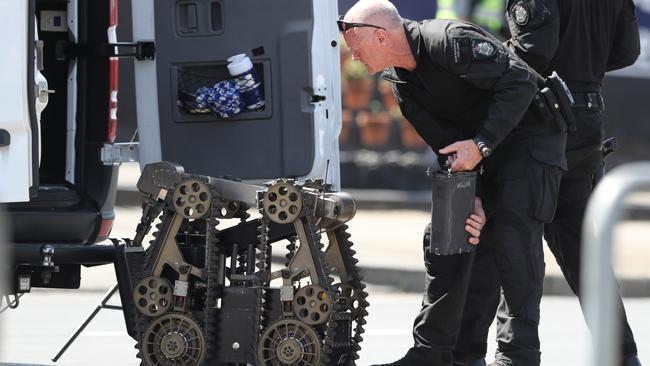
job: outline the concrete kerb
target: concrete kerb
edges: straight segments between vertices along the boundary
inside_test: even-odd
[[[414,209],[426,211],[430,210],[430,192],[424,191],[409,192],[405,191],[387,190],[376,190],[346,189],[345,192],[349,193],[354,197],[359,209]],[[141,193],[134,187],[121,187],[118,191],[116,205],[121,207],[134,206],[139,206],[141,201]]]
[[[397,291],[419,293],[423,291],[424,285],[424,271],[405,270],[390,268],[362,267],[361,273],[368,284],[394,288]],[[619,280],[620,292],[623,297],[650,297],[650,279],[644,278],[623,278]],[[544,295],[563,296],[573,296],[573,293],[562,276],[556,275],[546,275],[544,282]]]
[[[427,211],[430,210],[430,192],[426,191],[417,191],[413,192],[390,190],[378,190],[346,189],[345,191],[353,196],[359,209],[365,209],[369,210],[380,209],[410,209]],[[626,220],[637,220],[641,221],[650,220],[650,195],[638,197],[636,201],[630,202],[626,211]],[[118,191],[116,205],[124,207],[136,205],[140,206],[141,194],[135,188],[127,189],[123,188]]]
[[[413,293],[422,293],[424,286],[424,270],[379,267],[365,266],[361,265],[361,273],[367,285],[382,288],[386,291]],[[82,284],[81,291],[96,292],[106,292],[115,282],[114,270],[111,265],[82,269]],[[621,294],[625,297],[650,297],[650,278],[623,278],[619,280]],[[544,287],[544,294],[558,296],[573,296],[564,278],[556,273],[545,276]],[[280,256],[272,258],[274,264],[284,264],[286,259]],[[364,263],[362,257],[360,263]]]
[[[345,190],[354,196],[359,208],[364,210],[383,209],[406,209],[429,210],[429,192],[411,192],[380,190]],[[417,293],[423,291],[424,279],[424,267],[420,270],[380,267],[362,267],[362,271],[365,281],[369,284],[390,287],[397,291]],[[619,279],[620,293],[625,297],[650,297],[650,278],[640,278],[627,277]],[[561,274],[554,273],[546,275],[544,283],[544,294],[562,296],[573,295],[565,280]],[[122,186],[117,195],[117,206],[125,207],[132,206],[139,206],[141,201],[141,194],[134,188],[125,190]],[[627,216],[629,220],[650,220],[650,208],[644,204],[631,205]],[[279,258],[274,258],[279,263],[283,261]],[[360,258],[360,263],[363,264],[363,258]]]

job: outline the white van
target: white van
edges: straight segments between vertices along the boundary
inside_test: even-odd
[[[180,163],[189,172],[213,176],[230,176],[256,181],[282,177],[325,178],[338,187],[338,134],[341,128],[338,32],[336,28],[337,3],[330,0],[137,0],[26,0],[0,2],[0,11],[6,18],[0,25],[1,36],[6,52],[1,62],[0,131],[0,202],[9,213],[16,277],[31,277],[31,286],[78,288],[80,264],[94,264],[84,256],[84,249],[107,238],[112,227],[119,163],[136,158],[143,164],[165,160]],[[208,111],[188,109],[181,97],[230,77],[226,67],[228,57],[242,53],[249,55],[265,92],[265,107],[223,120]],[[120,125],[120,98],[121,94],[134,95],[137,112],[137,141],[116,141]],[[134,80],[135,90],[118,89],[120,64],[125,57],[133,58]],[[132,20],[132,39],[117,39],[119,10],[128,11]],[[58,272],[42,264],[52,259]],[[55,257],[47,257],[51,246]],[[43,271],[53,272],[43,277]]]

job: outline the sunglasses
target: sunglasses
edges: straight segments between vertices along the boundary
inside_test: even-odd
[[[344,16],[342,15],[338,17],[337,23],[339,31],[344,33],[346,31],[356,27],[369,27],[386,30],[384,27],[382,27],[370,24],[360,23],[355,23],[347,22],[343,21]]]

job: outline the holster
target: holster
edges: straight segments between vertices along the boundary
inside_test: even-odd
[[[530,107],[540,120],[550,122],[554,128],[559,131],[576,131],[576,126],[575,117],[572,111],[572,106],[575,104],[573,98],[568,88],[564,82],[555,71],[550,76],[544,79],[543,86],[540,91],[536,94]]]
[[[602,142],[601,146],[601,150],[603,159],[604,160],[613,153],[619,150],[618,142],[616,137],[610,137]]]
[[[551,75],[546,78],[546,86],[553,91],[553,93],[559,106],[558,110],[564,119],[569,130],[570,131],[576,131],[576,124],[575,117],[572,111],[572,107],[575,102],[569,89],[565,83],[554,70]]]
[[[557,130],[562,132],[567,131],[569,127],[567,122],[560,110],[561,109],[560,104],[553,91],[550,88],[546,87],[540,91],[540,93],[546,102],[552,117],[550,121],[553,127]]]
[[[451,255],[471,252],[476,248],[468,242],[469,234],[465,229],[467,219],[474,211],[474,200],[476,189],[477,172],[465,172],[451,173],[444,171],[438,171],[432,178],[432,207],[431,212],[432,216],[430,241],[428,250],[430,254],[441,255]]]

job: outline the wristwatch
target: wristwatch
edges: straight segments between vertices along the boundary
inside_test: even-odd
[[[486,158],[491,155],[492,151],[492,149],[490,148],[482,141],[477,137],[475,137],[472,139],[477,146],[482,157]]]

